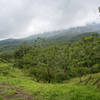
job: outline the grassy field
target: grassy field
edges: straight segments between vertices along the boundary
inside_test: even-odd
[[[79,78],[75,78],[68,81],[66,81],[61,84],[57,84],[39,83],[35,82],[30,78],[25,76],[23,72],[21,70],[13,68],[11,64],[0,63],[0,96],[0,100],[100,100],[100,83],[99,79],[100,77],[100,73],[95,74],[86,76],[85,75],[82,79],[82,81],[81,84]]]

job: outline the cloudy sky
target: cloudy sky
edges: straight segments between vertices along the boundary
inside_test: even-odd
[[[56,30],[65,29],[76,26],[86,25],[87,23],[91,23],[99,20],[98,7],[99,5],[100,7],[100,0],[0,0],[0,39],[9,38],[15,38],[28,36],[34,34],[43,32]]]

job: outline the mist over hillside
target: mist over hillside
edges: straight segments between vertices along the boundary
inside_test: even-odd
[[[88,34],[92,32],[99,33],[100,33],[100,24],[96,24],[96,23],[94,24],[89,24],[85,26],[78,27],[74,27],[69,29],[60,30],[56,31],[46,32],[34,35],[32,35],[28,37],[20,39],[8,39],[0,41],[0,50],[4,50],[9,49],[9,50],[13,49],[12,50],[17,48],[24,42],[26,42],[31,45],[35,42],[33,41],[38,38],[38,37],[48,39],[49,41],[53,41],[57,42],[62,41],[66,40],[64,41],[76,40],[83,36],[87,36],[87,34],[90,35]]]

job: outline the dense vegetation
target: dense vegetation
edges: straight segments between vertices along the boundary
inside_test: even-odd
[[[0,100],[99,100],[100,98],[100,37],[98,34],[94,34],[92,33],[91,35],[85,36],[75,41],[52,42],[45,40],[47,39],[37,38],[32,46],[25,42],[17,49],[14,51],[10,50],[12,51],[4,52],[5,51],[0,52]],[[61,83],[63,84],[58,84]]]
[[[95,74],[87,75],[82,78],[82,82],[80,84],[80,79],[78,78],[76,78],[66,81],[62,84],[57,84],[59,83],[54,84],[42,83],[35,82],[29,77],[27,77],[23,71],[17,68],[14,68],[12,64],[13,63],[6,63],[0,62],[0,100],[99,100],[100,98],[100,73]],[[91,78],[89,77],[92,76]]]
[[[65,80],[72,79],[70,78],[76,77],[80,77],[80,81],[81,81],[81,77],[84,75],[92,73],[96,73],[100,71],[100,56],[99,52],[100,48],[99,42],[100,44],[100,37],[97,35],[99,34],[93,34],[90,36],[84,37],[80,40],[79,40],[72,42],[54,43],[49,42],[44,39],[39,38],[35,41],[33,46],[29,46],[26,42],[22,45],[20,47],[14,54],[14,67],[17,67],[21,69],[26,72],[26,74],[32,77],[35,81],[39,82],[53,82],[51,83],[58,82],[62,82]]]
[[[100,98],[100,73],[87,75],[82,78],[82,82],[80,84],[80,79],[78,78],[76,78],[66,81],[65,80],[63,84],[57,84],[59,83],[54,84],[42,83],[35,82],[29,77],[27,77],[23,71],[17,68],[14,68],[12,63],[5,63],[0,61],[0,100],[99,100]]]

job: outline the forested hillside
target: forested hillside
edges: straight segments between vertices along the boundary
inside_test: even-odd
[[[81,39],[75,41],[71,41],[55,42],[48,41],[42,38],[38,38],[35,40],[33,45],[29,45],[28,43],[21,44],[21,46],[12,52],[1,52],[0,55],[0,100],[99,100],[100,98],[100,94],[99,96],[100,90],[100,77],[99,79],[100,73],[100,38],[98,34],[91,33],[91,35],[82,37]]]
[[[28,72],[28,75],[32,77],[38,81],[49,82],[62,82],[65,80],[72,79],[70,78],[77,77],[81,77],[84,75],[92,73],[96,73],[100,71],[100,67],[99,69],[100,63],[100,57],[99,53],[100,47],[99,42],[100,44],[100,36],[99,38],[98,34],[93,34],[90,36],[84,37],[80,40],[75,41],[73,42],[69,42],[55,43],[49,42],[44,39],[38,38],[35,42],[33,46],[30,46],[24,43],[15,53],[14,58],[15,56],[15,62],[14,66],[24,70],[24,71]]]

